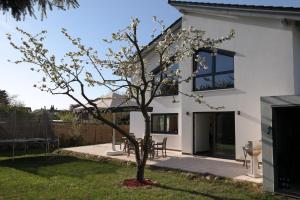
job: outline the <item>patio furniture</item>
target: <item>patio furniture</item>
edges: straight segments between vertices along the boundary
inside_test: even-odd
[[[127,145],[126,149],[127,153],[127,156],[130,156],[131,150],[135,150],[135,147],[132,142],[131,142],[127,140]]]
[[[130,155],[131,150],[135,150],[135,148],[133,144],[131,143],[133,142],[131,142],[125,137],[126,138],[125,141],[124,151],[127,152],[127,156],[131,156]],[[134,133],[129,133],[129,135],[133,137],[135,140],[135,137]]]
[[[127,112],[139,110],[139,106],[135,102],[130,100],[127,96],[114,93],[110,93],[110,94],[100,97],[93,101],[93,105],[89,103],[84,106],[79,106],[75,108],[74,107],[74,111],[81,112],[83,112],[87,109],[85,108],[94,109],[94,105],[96,105],[98,111],[105,112],[111,112],[112,114],[112,122],[113,124],[117,124],[116,119],[116,113],[121,112]],[[122,155],[123,151],[116,150],[115,146],[116,140],[116,131],[113,127],[112,138],[112,150],[107,151],[106,154],[111,156],[118,155]],[[149,111],[152,111],[152,108],[149,108]]]
[[[150,159],[153,159],[154,158],[155,150],[154,152],[154,147],[155,141],[153,141],[151,136],[150,135],[148,146],[148,155]],[[144,140],[142,140],[140,144],[141,150],[141,154],[143,157],[144,150],[143,152],[144,147],[143,149],[144,145],[143,147],[144,143]]]
[[[162,151],[162,155],[163,157],[167,157],[166,149],[167,137],[164,137],[162,142],[155,143],[154,146],[154,152],[156,149],[157,158],[158,156],[158,151],[160,150]]]
[[[121,148],[122,143],[124,146],[123,149],[123,152],[127,152],[128,142],[128,141],[127,137],[122,137],[122,142],[120,145],[120,150]],[[135,137],[134,133],[129,133],[129,135],[133,137],[134,139]]]
[[[248,169],[247,156],[248,155],[246,150],[247,146],[248,145],[246,145],[242,147],[243,153],[244,155],[243,166],[246,166],[246,169]]]
[[[126,152],[127,138],[126,137],[122,137],[120,143],[119,142],[120,148],[121,151],[122,149],[122,144],[123,146],[123,151]]]

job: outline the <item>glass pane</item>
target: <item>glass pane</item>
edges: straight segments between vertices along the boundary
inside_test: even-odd
[[[197,68],[193,70],[198,70],[197,76],[198,75],[208,74],[212,73],[212,53],[208,52],[201,51],[197,54],[201,57],[200,58],[204,59],[204,63],[203,61],[204,66],[200,65],[198,62],[197,67]]]
[[[234,74],[232,73],[227,73],[229,74],[216,75],[215,78],[215,88],[233,88],[234,86]]]
[[[167,128],[166,132],[177,133],[178,129],[178,116],[176,115],[169,115],[167,116],[166,117],[166,124],[167,122],[166,127]]]
[[[159,88],[156,93],[157,96],[162,95],[177,95],[178,93],[178,80],[176,80],[175,73],[179,66],[178,64],[174,64],[168,68],[168,70],[169,72],[160,73],[160,76],[156,79],[156,83],[158,83],[159,80],[161,75],[163,75],[165,83],[166,84],[161,84]],[[174,83],[173,79],[177,81]]]
[[[197,90],[207,90],[212,88],[213,87],[212,80],[212,76],[206,76],[204,77],[199,77],[195,78],[195,83],[194,81],[195,86],[194,89]]]
[[[214,153],[218,154],[223,156],[234,157],[235,153],[235,122],[234,113],[226,113],[228,112],[222,113],[222,112],[216,114],[215,131],[215,144]]]
[[[164,116],[162,115],[153,115],[152,118],[152,131],[155,132],[164,132]]]
[[[160,71],[158,72],[154,75],[154,82],[157,83],[160,81],[162,73]]]
[[[173,64],[170,68],[170,71],[174,73],[175,73],[178,68],[179,68],[179,64],[177,63]]]
[[[232,56],[228,56],[219,54],[217,54],[216,59],[216,72],[220,72],[225,71],[234,70],[234,60]]]
[[[156,95],[177,95],[178,93],[178,84],[172,85],[174,84],[161,84],[158,90],[157,89]]]

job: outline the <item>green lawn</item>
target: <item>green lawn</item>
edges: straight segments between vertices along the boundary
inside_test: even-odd
[[[135,167],[131,165],[127,165],[116,161],[97,161],[85,160],[69,156],[58,155],[56,156],[30,155],[28,156],[19,156],[12,160],[11,158],[0,156],[0,199],[86,199],[151,199],[217,199],[226,199],[230,200],[243,199],[275,199],[275,197],[267,194],[263,194],[255,187],[251,184],[234,183],[228,180],[213,180],[209,181],[204,178],[189,175],[186,173],[171,171],[146,169],[146,177],[155,180],[160,183],[150,188],[136,189],[129,189],[121,187],[122,180],[133,177],[135,173]]]

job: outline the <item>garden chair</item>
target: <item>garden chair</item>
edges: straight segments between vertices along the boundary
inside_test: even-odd
[[[122,137],[122,142],[120,144],[120,150],[122,147],[122,143],[123,145],[123,152],[128,152],[128,147],[129,141],[126,137]],[[129,133],[129,135],[135,138],[135,137],[134,133]]]
[[[162,156],[165,157],[167,156],[166,150],[167,138],[168,137],[164,137],[162,142],[155,143],[153,148],[154,148],[153,150],[155,151],[156,149],[157,158],[158,156],[158,151],[162,150],[160,151],[162,151]]]
[[[127,139],[126,138],[125,147],[124,145],[125,153],[127,150],[127,156],[130,156],[131,150],[135,150],[135,148],[133,144]],[[134,139],[135,137],[134,133],[129,133]]]
[[[127,145],[126,149],[127,153],[127,156],[130,156],[131,150],[135,150],[135,148],[133,144],[131,144],[133,143],[127,140]]]
[[[127,142],[127,138],[126,137],[122,137],[119,141],[116,142],[118,143],[120,147],[120,151],[122,148],[122,144],[123,146],[123,151],[126,152]]]
[[[155,154],[154,147],[155,142],[151,139],[153,138],[151,136],[148,144],[148,155],[150,160],[151,160],[153,159]],[[140,144],[141,146],[141,154],[143,157],[143,152],[144,154],[143,150],[144,140],[142,140]]]

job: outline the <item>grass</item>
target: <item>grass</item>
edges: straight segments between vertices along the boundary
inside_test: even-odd
[[[245,199],[279,199],[269,194],[261,193],[258,189],[251,184],[233,182],[229,180],[207,180],[201,177],[177,171],[146,169],[146,177],[159,182],[159,184],[148,188],[128,189],[121,186],[122,180],[133,177],[135,173],[135,167],[127,164],[115,161],[98,161],[86,160],[70,156],[62,155],[48,156],[34,154],[36,155],[18,156],[13,160],[5,155],[0,156],[0,199],[94,199],[137,199],[141,200],[146,199],[213,199],[217,200],[222,199],[228,200]]]

